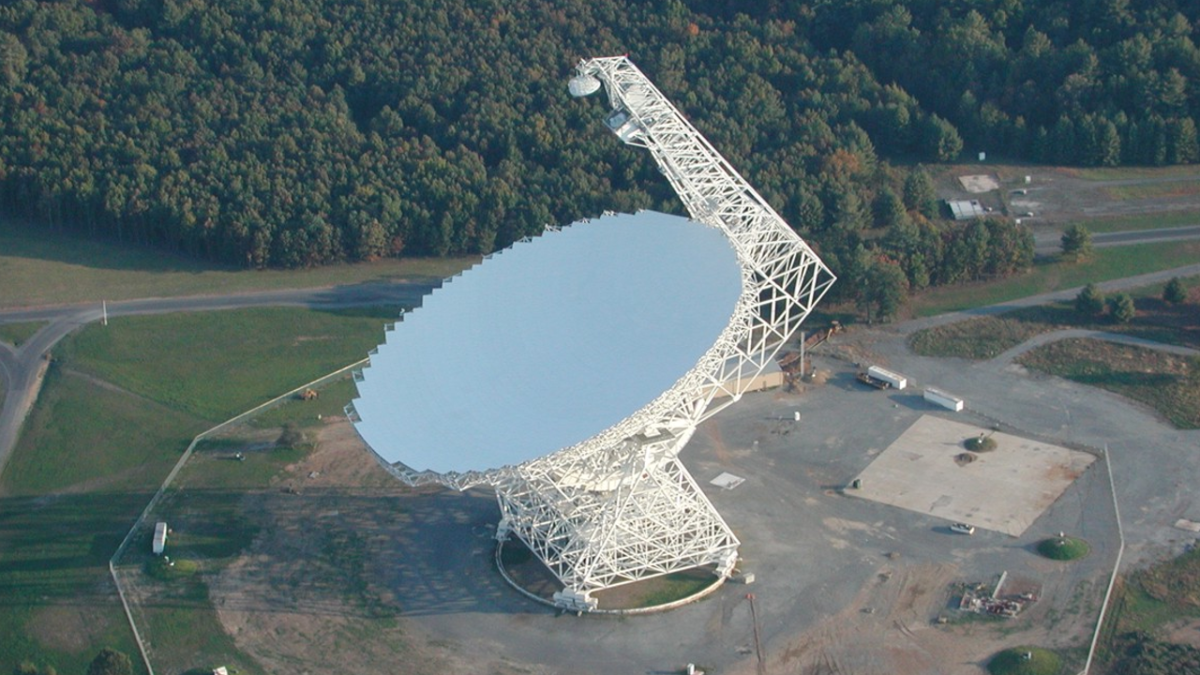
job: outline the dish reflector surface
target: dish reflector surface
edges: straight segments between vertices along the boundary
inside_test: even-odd
[[[384,461],[435,473],[481,471],[519,464],[589,439],[650,403],[694,367],[728,325],[741,291],[741,270],[731,245],[720,231],[680,217],[645,211],[586,221],[513,246],[437,289],[390,331],[358,382],[357,431]]]

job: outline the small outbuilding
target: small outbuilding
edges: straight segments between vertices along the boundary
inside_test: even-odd
[[[982,217],[987,214],[986,208],[977,200],[947,200],[947,203],[955,220],[964,220]]]
[[[164,553],[168,530],[166,522],[161,521],[156,523],[152,547],[152,552],[156,555],[161,555]]]

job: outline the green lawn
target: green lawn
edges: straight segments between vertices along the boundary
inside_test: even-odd
[[[994,282],[935,288],[913,299],[912,312],[914,316],[927,316],[996,304],[1016,299],[1084,285],[1090,282],[1099,282],[1184,266],[1200,261],[1200,241],[1169,242],[1097,249],[1092,260],[1083,263],[1055,262],[1038,263],[1029,273]]]
[[[1195,176],[1200,177],[1195,166],[1189,165],[1178,165],[1163,167],[1125,167],[1062,169],[1066,173],[1081,179],[1101,182],[1107,181],[1166,178],[1185,176]]]
[[[1173,211],[1158,214],[1131,216],[1119,216],[1089,219],[1081,222],[1091,233],[1099,233],[1133,231],[1172,228],[1200,225],[1200,211],[1185,211],[1179,212]]]
[[[107,327],[92,323],[61,349],[64,359],[76,368],[172,408],[216,423],[260,404],[291,389],[363,358],[384,339],[383,324],[398,316],[398,308],[345,312],[299,310],[292,308],[265,308],[229,311],[122,317],[110,321]]]
[[[141,662],[108,574],[107,561],[196,432],[362,357],[383,337],[382,324],[396,315],[395,309],[333,313],[287,308],[120,318],[107,327],[92,325],[63,340],[15,452],[0,479],[0,673],[11,672],[22,660],[55,667],[61,673],[82,673],[99,648],[111,646],[130,655],[140,674]],[[195,555],[216,560],[242,550],[255,531],[223,508],[244,485],[262,486],[283,465],[296,459],[301,451],[289,449],[250,454],[243,463],[219,458],[225,449],[216,441],[199,450],[196,456],[210,460],[211,478],[221,489],[190,491],[180,504],[209,512],[210,528],[195,530],[181,539]],[[166,631],[181,663],[187,650],[223,658],[243,672],[257,673],[247,658],[238,656],[211,613],[187,611],[186,604],[153,607],[154,619]],[[349,392],[348,383],[326,398],[296,405],[338,408]],[[182,598],[199,598],[204,588],[192,586]]]
[[[14,323],[0,324],[0,342],[5,342],[17,348],[43,327],[47,325],[47,322],[23,322],[19,323]]]
[[[336,265],[304,270],[246,270],[205,263],[153,249],[88,239],[70,234],[35,229],[9,221],[0,220],[0,308],[204,294],[223,294],[256,290],[317,287],[378,281],[412,280],[433,282],[453,275],[476,262],[478,258],[385,260],[351,265]]]
[[[263,428],[281,427],[286,424],[293,424],[303,428],[320,425],[320,418],[343,415],[345,406],[357,395],[353,382],[349,376],[329,384],[319,390],[319,396],[316,400],[304,401],[297,398],[286,402],[277,407],[259,414],[249,423],[256,427]]]
[[[59,365],[50,369],[43,391],[25,426],[17,447],[0,480],[0,488],[6,495],[36,495],[66,491],[117,491],[155,488],[185,450],[192,437],[208,426],[203,420],[150,403],[128,393],[106,389],[83,377],[64,372]]]

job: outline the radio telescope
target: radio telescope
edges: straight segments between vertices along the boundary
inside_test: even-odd
[[[681,570],[709,566],[721,580],[733,573],[739,542],[677,457],[701,422],[738,400],[833,283],[833,275],[803,241],[627,58],[615,57],[581,61],[568,90],[577,97],[605,90],[611,107],[606,124],[624,143],[648,149],[688,210],[691,219],[646,212],[578,223],[517,244],[447,283],[393,329],[355,379],[359,395],[346,412],[383,467],[411,485],[435,483],[462,490],[481,484],[495,487],[501,514],[496,539],[519,538],[562,583],[553,603],[571,611],[594,611],[597,591]]]

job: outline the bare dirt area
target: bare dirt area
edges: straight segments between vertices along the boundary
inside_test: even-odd
[[[951,588],[961,572],[956,565],[935,563],[909,564],[897,561],[881,566],[874,578],[867,582],[848,606],[786,641],[767,655],[765,668],[759,669],[757,662],[748,663],[733,672],[743,675],[759,672],[804,675],[879,675],[936,673],[944,675],[979,675],[990,656],[1013,643],[1014,634],[1034,645],[1051,643],[1047,628],[1023,628],[1028,623],[1008,624],[1006,619],[981,617],[964,619],[960,617],[945,624],[937,623],[938,616],[955,616],[949,605],[958,601]]]
[[[342,419],[320,428],[315,449],[272,481],[275,489],[244,495],[241,512],[255,520],[260,532],[247,552],[223,570],[210,586],[210,595],[221,624],[239,648],[269,672],[315,672],[376,673],[380,664],[405,662],[405,672],[435,672],[412,645],[396,617],[399,609],[390,591],[376,583],[372,572],[377,560],[388,553],[388,542],[377,534],[392,529],[405,510],[398,503],[408,491],[388,476],[362,448],[351,426]]]

